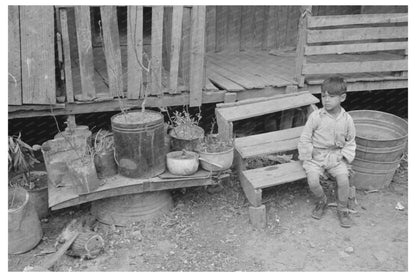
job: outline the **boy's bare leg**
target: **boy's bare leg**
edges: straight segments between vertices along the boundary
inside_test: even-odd
[[[347,174],[341,174],[336,176],[336,178],[338,189],[338,198],[337,213],[340,221],[340,225],[343,227],[347,228],[351,227],[352,223],[351,219],[349,215],[348,209],[349,185],[349,178]]]
[[[308,172],[307,177],[309,187],[312,192],[317,199],[317,202],[315,207],[313,211],[312,212],[312,217],[316,219],[320,219],[324,216],[325,210],[327,206],[327,199],[319,180],[320,175],[319,172],[315,172],[311,171],[313,172]]]

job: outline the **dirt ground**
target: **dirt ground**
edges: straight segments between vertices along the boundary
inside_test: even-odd
[[[335,209],[330,207],[324,218],[318,221],[310,217],[313,206],[313,199],[304,181],[280,186],[265,190],[263,198],[267,208],[268,226],[263,230],[254,229],[249,222],[248,204],[237,178],[233,175],[229,184],[220,192],[212,193],[203,187],[172,191],[175,207],[169,213],[150,221],[141,221],[126,227],[117,227],[96,223],[96,230],[106,241],[105,250],[97,258],[90,260],[83,260],[64,255],[53,268],[54,271],[195,271],[336,271],[408,271],[408,182],[407,159],[404,159],[396,173],[391,185],[376,192],[368,193],[361,190],[357,191],[357,213],[352,215],[354,225],[350,229],[340,228]],[[29,252],[19,255],[8,255],[8,271],[22,271],[26,266],[38,264],[53,247],[56,239],[63,227],[72,219],[89,213],[90,205],[85,205],[53,212],[46,222],[42,222],[44,236],[39,245]],[[328,186],[325,190],[333,201],[333,186]],[[404,210],[395,209],[398,201],[404,206]]]

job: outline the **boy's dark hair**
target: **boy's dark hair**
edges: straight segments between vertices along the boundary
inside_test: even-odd
[[[321,90],[322,92],[326,92],[331,95],[341,95],[345,93],[346,93],[347,87],[346,83],[343,78],[339,77],[332,77],[325,79],[321,86]]]

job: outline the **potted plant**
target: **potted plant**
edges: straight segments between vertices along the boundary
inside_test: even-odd
[[[209,171],[219,171],[226,170],[230,168],[233,162],[234,154],[234,139],[225,139],[221,138],[218,134],[213,134],[213,128],[211,128],[211,132],[203,138],[202,142],[198,145],[197,151],[199,154],[202,168]]]
[[[171,129],[169,133],[171,140],[171,151],[180,151],[184,149],[190,151],[195,151],[198,145],[204,137],[204,130],[200,127],[198,125],[201,118],[200,113],[197,114],[196,117],[192,117],[188,111],[183,111],[181,112],[175,111],[173,117],[169,117],[171,124]]]
[[[114,159],[114,143],[113,134],[106,130],[101,129],[95,134],[93,143],[94,151],[94,162],[97,173],[98,178],[102,179],[108,177],[113,176],[117,174],[117,166]]]
[[[34,151],[40,150],[40,145],[35,145],[32,147],[25,143],[21,138],[20,132],[18,136],[9,136],[8,146],[9,160],[9,171],[13,177],[11,179],[12,186],[20,186],[27,190],[30,196],[30,200],[34,205],[40,219],[47,216],[49,212],[48,207],[48,177],[46,171],[36,171],[32,170],[35,164],[40,162],[35,158]]]
[[[8,200],[8,254],[18,254],[28,251],[37,245],[43,235],[38,214],[30,196],[28,192],[25,188],[33,190],[41,183],[37,177],[30,170],[37,161],[34,156],[33,152],[33,148],[28,145],[21,140],[21,135],[17,136],[9,136],[8,141],[8,160],[9,178],[13,173],[17,175],[9,179]],[[39,186],[46,186],[46,194],[47,192],[47,182]],[[48,177],[45,172],[44,176]],[[47,206],[47,198],[46,203]]]

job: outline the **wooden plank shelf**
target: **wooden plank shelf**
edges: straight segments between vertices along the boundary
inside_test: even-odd
[[[78,195],[74,192],[70,182],[65,186],[56,187],[50,184],[48,188],[49,198],[49,206],[52,210],[56,210],[69,207],[96,200],[111,197],[129,194],[157,191],[199,186],[206,186],[213,185],[211,172],[203,170],[198,170],[194,175],[181,177],[182,176],[174,176],[166,172],[156,177],[145,179],[135,179],[124,177],[120,175],[116,175],[102,180],[102,185],[96,190],[90,193]],[[225,173],[218,176],[219,180],[224,180],[229,177],[229,174]]]

